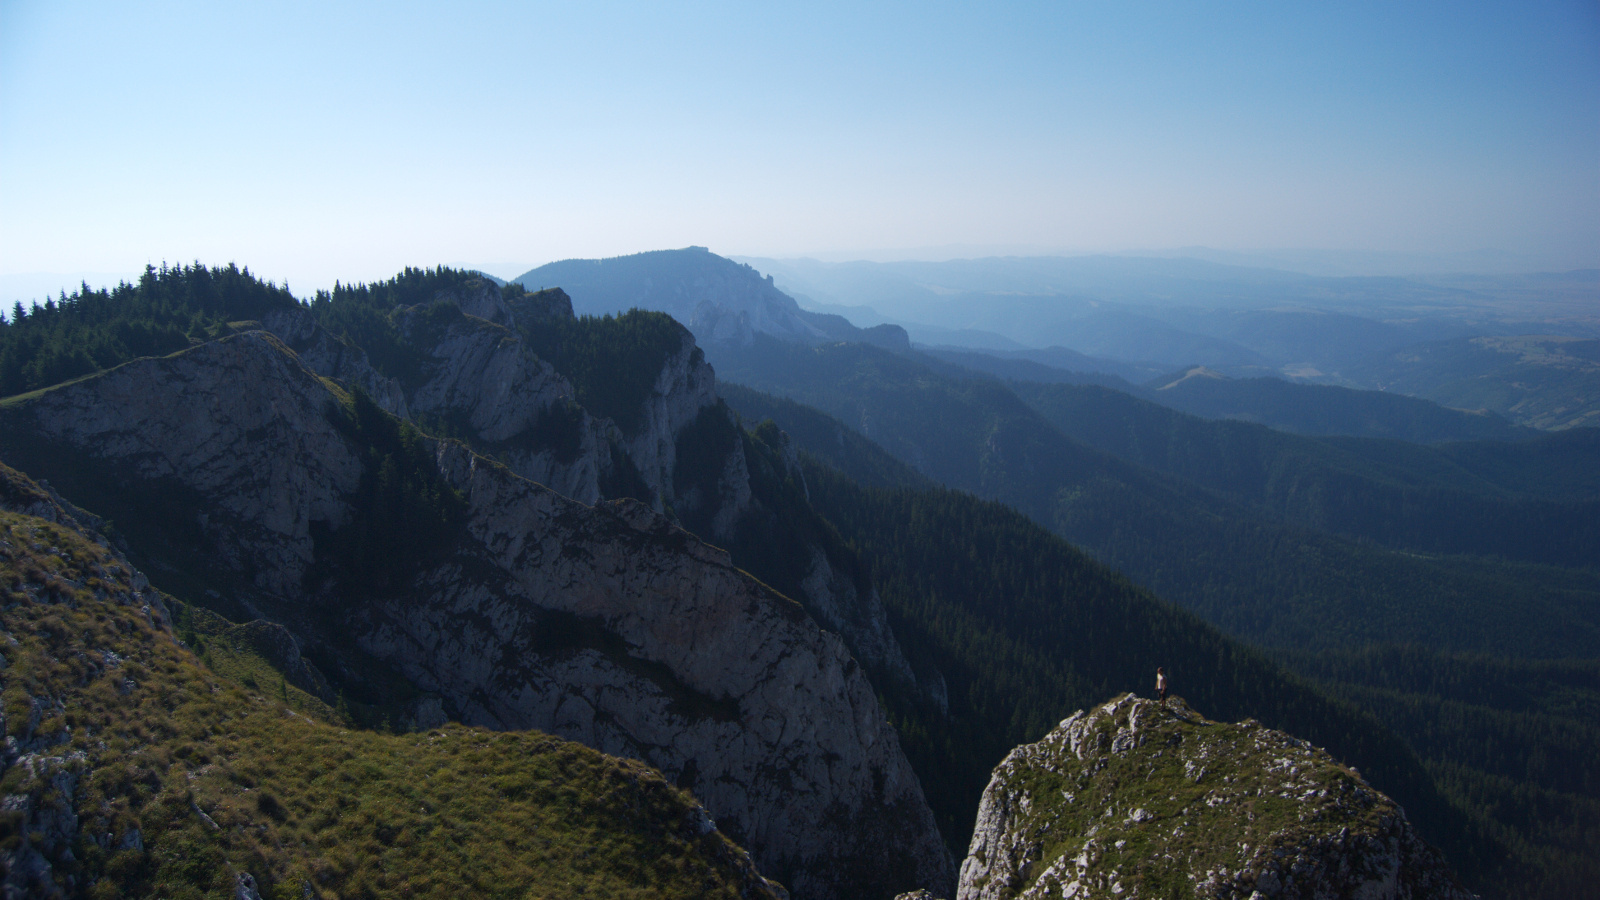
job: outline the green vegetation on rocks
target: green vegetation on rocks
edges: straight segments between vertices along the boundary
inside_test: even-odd
[[[431,364],[426,341],[409,340],[400,331],[395,311],[426,304],[418,317],[417,327],[439,331],[462,314],[453,303],[437,302],[445,294],[467,294],[493,286],[475,273],[447,268],[425,269],[407,267],[398,275],[384,282],[348,285],[337,283],[332,290],[318,291],[310,303],[310,310],[325,329],[347,342],[364,350],[374,368],[410,389],[426,382]]]
[[[1163,704],[1126,695],[1088,711],[1075,713],[1037,743],[1016,748],[997,769],[985,794],[958,895],[963,900],[1009,900],[1014,897],[1124,898],[1216,898],[1329,896],[1467,898],[1438,855],[1412,832],[1400,808],[1322,750],[1248,719],[1234,726],[1204,719],[1175,696]]]
[[[518,326],[529,346],[573,384],[579,403],[595,415],[611,418],[625,434],[634,434],[642,423],[645,401],[650,397],[667,359],[693,340],[685,328],[665,314],[635,309],[617,316],[550,317],[540,322]],[[696,365],[703,357],[698,347],[692,351],[691,365]]]
[[[25,896],[231,898],[246,878],[268,898],[439,897],[773,897],[743,852],[715,830],[692,798],[640,763],[621,760],[536,732],[497,732],[453,726],[402,735],[352,729],[312,714],[312,705],[249,659],[212,668],[169,633],[162,601],[120,557],[69,527],[12,511],[0,511],[0,688],[9,743],[0,789],[6,796],[0,843],[8,888]],[[0,471],[17,488],[6,497],[44,505],[43,495],[6,468]],[[243,671],[256,687],[218,670]]]
[[[433,444],[409,423],[384,413],[367,395],[357,390],[351,396],[349,406],[334,413],[336,423],[364,456],[360,485],[351,500],[352,520],[331,532],[321,522],[312,526],[323,566],[307,575],[314,579],[330,575],[339,581],[340,593],[347,597],[379,596],[399,585],[455,538],[465,519],[466,500],[442,478],[432,454]]]

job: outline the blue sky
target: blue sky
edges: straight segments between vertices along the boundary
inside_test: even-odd
[[[766,4],[311,3],[235,4],[0,0],[0,277],[12,292],[33,273],[116,274],[164,260],[238,261],[301,292],[329,282],[387,277],[402,266],[471,261],[504,275],[554,259],[700,244],[727,255],[887,256],[995,252],[1112,252],[1200,245],[1224,249],[1316,248],[1431,253],[1499,249],[1551,269],[1600,265],[1600,3],[1304,4],[1300,3]]]

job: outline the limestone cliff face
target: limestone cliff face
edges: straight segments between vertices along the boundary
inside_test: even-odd
[[[590,504],[600,499],[599,474],[611,464],[608,441],[615,427],[574,407],[572,385],[528,350],[511,328],[516,319],[492,282],[461,296],[440,295],[455,305],[462,315],[444,315],[421,307],[396,311],[396,326],[403,336],[430,359],[425,374],[415,383],[406,385],[373,369],[365,353],[334,338],[304,309],[273,311],[261,324],[300,356],[302,363],[318,374],[364,389],[382,408],[402,418],[450,424],[522,475]]]
[[[917,680],[888,622],[887,613],[875,588],[869,587],[864,593],[846,573],[837,571],[823,547],[810,546],[811,564],[809,572],[801,587],[808,609],[825,625],[847,637],[856,655],[877,668],[889,677],[907,685],[915,684]],[[936,689],[932,684],[925,686],[931,699],[943,709],[946,705],[941,678]]]
[[[612,464],[608,439],[616,430],[609,421],[598,419],[575,406],[573,386],[543,360],[534,355],[513,330],[493,320],[514,321],[491,283],[490,289],[462,300],[460,316],[444,317],[420,307],[397,312],[396,324],[402,335],[432,358],[427,379],[408,392],[408,403],[417,418],[430,417],[460,425],[460,431],[482,449],[495,454],[517,473],[589,505],[601,499],[600,474]],[[487,314],[491,319],[468,314],[468,308]]]
[[[433,415],[466,419],[468,438],[522,475],[590,505],[601,499],[600,473],[623,462],[611,456],[614,442],[654,495],[657,509],[672,499],[678,435],[707,408],[717,405],[715,377],[687,330],[682,330],[680,346],[666,357],[629,433],[608,420],[571,407],[575,392],[565,377],[531,352],[517,334],[518,317],[494,284],[486,281],[464,294],[442,293],[435,300],[453,303],[464,315],[441,324],[438,314],[421,307],[397,312],[397,326],[408,341],[432,357],[428,380],[408,392],[407,401],[418,417]],[[531,328],[547,318],[571,317],[570,299],[557,289],[522,298],[518,303]],[[742,508],[739,497],[742,482],[735,476],[730,482],[726,515],[733,518]],[[742,463],[731,459],[727,464],[737,470]]]
[[[611,421],[575,406],[572,383],[529,349],[517,332],[518,316],[492,282],[482,281],[469,290],[438,293],[433,303],[394,311],[395,326],[404,341],[428,358],[424,373],[404,385],[375,371],[364,353],[333,338],[304,310],[276,311],[262,323],[318,374],[363,388],[385,409],[403,418],[446,426],[484,452],[493,454],[517,473],[590,505],[601,499],[603,474],[621,465],[633,466],[654,495],[657,509],[672,499],[676,438],[706,407],[716,404],[715,377],[686,330],[680,348],[667,357],[631,433],[624,434]],[[520,298],[517,307],[533,326],[546,319],[572,316],[570,300],[558,289]],[[725,504],[730,520],[741,510],[736,486]],[[460,316],[439,309],[440,302],[455,307]]]
[[[725,556],[637,503],[583,505],[450,442],[428,440],[440,476],[468,500],[463,532],[412,580],[381,597],[342,606],[305,577],[317,560],[312,522],[339,528],[357,515],[350,500],[362,476],[362,454],[348,435],[334,390],[267,332],[248,331],[163,359],[143,359],[0,410],[0,456],[26,456],[29,470],[107,492],[74,498],[87,507],[118,493],[139,498],[160,491],[171,529],[190,523],[208,565],[231,572],[254,593],[254,600],[293,625],[295,609],[344,609],[342,625],[364,648],[447,700],[448,712],[468,723],[546,730],[659,765],[702,798],[715,817],[750,847],[764,872],[790,884],[799,897],[886,896],[917,885],[948,889],[955,875],[913,774],[863,672],[837,637],[820,629],[801,608],[733,568]],[[157,541],[141,548],[159,563],[184,564]],[[117,473],[115,483],[73,480],[84,468]]]
[[[702,411],[717,404],[714,373],[697,348],[691,335],[684,330],[679,348],[667,357],[650,394],[646,399],[640,427],[624,437],[626,451],[648,484],[662,496],[673,496],[673,476],[677,461],[676,452],[677,439],[684,429],[698,418]],[[736,496],[723,503],[724,509],[737,510],[741,503]],[[742,489],[736,477],[730,489],[736,492]],[[727,463],[738,468],[743,465],[742,461]]]
[[[816,627],[802,609],[734,569],[724,552],[705,546],[635,500],[582,508],[455,447],[445,447],[440,462],[469,493],[474,549],[419,577],[417,596],[373,608],[362,630],[367,650],[392,661],[417,685],[445,696],[465,722],[503,728],[542,728],[608,752],[643,759],[694,790],[729,834],[752,847],[764,872],[807,897],[888,895],[898,885],[939,882],[949,877],[917,784],[865,678],[839,638]],[[499,572],[493,579],[463,577],[472,570]]]
[[[363,389],[383,408],[393,414],[406,419],[410,416],[403,389],[398,380],[384,376],[375,369],[362,349],[339,340],[322,328],[313,315],[303,307],[271,310],[262,318],[261,325],[294,351],[306,366],[317,373]]]
[[[336,527],[347,521],[346,495],[358,487],[362,462],[327,414],[335,395],[289,349],[267,332],[254,331],[203,344],[171,357],[138,360],[94,378],[61,386],[9,411],[4,421],[6,458],[31,474],[49,477],[78,504],[100,511],[103,497],[86,495],[104,482],[144,488],[132,505],[160,501],[193,509],[192,535],[204,541],[206,555],[259,590],[277,596],[297,595],[314,556],[311,523],[318,520]]]
[[[514,472],[589,505],[602,499],[602,474],[625,465],[638,471],[658,512],[673,503],[681,514],[705,523],[704,538],[722,544],[734,543],[753,517],[772,515],[754,495],[745,444],[738,440],[710,449],[718,458],[706,461],[717,473],[711,483],[682,486],[678,470],[679,439],[701,416],[726,416],[726,429],[737,433],[738,425],[727,410],[718,408],[715,375],[688,330],[681,329],[680,345],[666,357],[630,434],[574,405],[572,384],[528,349],[516,329],[520,319],[531,328],[550,318],[571,318],[571,301],[559,288],[519,297],[513,310],[493,283],[484,281],[461,293],[440,293],[434,300],[454,305],[462,315],[452,316],[425,305],[396,311],[395,323],[404,339],[429,357],[425,378],[404,388],[371,370],[364,356],[322,333],[308,313],[289,310],[265,324],[291,347],[306,347],[312,355],[301,359],[317,373],[365,387],[387,410],[429,424],[444,423],[479,451],[503,461]],[[805,561],[806,578],[791,588],[825,627],[840,633],[858,658],[889,678],[908,685],[916,682],[874,589],[858,587],[821,546],[792,547]],[[787,476],[802,479],[792,446],[779,461]],[[371,386],[393,384],[395,399],[385,403]],[[927,692],[937,700],[943,691],[931,685]]]
[[[1398,806],[1326,754],[1305,742],[1250,721],[1233,725],[1205,720],[1174,697],[1164,704],[1127,695],[1092,710],[1077,712],[1039,742],[1018,747],[998,766],[983,796],[969,855],[961,867],[958,899],[1197,897],[1207,898],[1371,898],[1468,898],[1436,852],[1415,835]]]

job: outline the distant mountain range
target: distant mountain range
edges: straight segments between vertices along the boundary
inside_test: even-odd
[[[898,323],[920,344],[1012,356],[1052,346],[1080,354],[1077,360],[1047,364],[1079,371],[1115,374],[1137,384],[1163,372],[1203,365],[1233,377],[1275,375],[1289,379],[1411,394],[1451,406],[1496,412],[1518,423],[1547,429],[1588,423],[1589,409],[1576,398],[1596,396],[1595,377],[1572,358],[1587,352],[1483,352],[1482,339],[1594,340],[1600,336],[1600,271],[1503,275],[1444,275],[1421,277],[1322,277],[1194,259],[1107,257],[980,258],[939,263],[822,263],[811,260],[747,259],[810,308],[824,309],[863,321]],[[1513,365],[1533,379],[1512,378]]]
[[[1048,260],[991,260],[940,264],[844,265],[819,269],[921,315],[979,304],[984,311],[958,328],[880,322],[861,329],[841,315],[807,310],[754,268],[695,247],[599,260],[567,260],[535,268],[515,280],[530,291],[555,283],[565,285],[578,314],[617,314],[635,308],[664,312],[685,323],[703,345],[750,345],[757,334],[810,345],[855,340],[906,353],[917,336],[935,338],[923,351],[948,362],[1013,380],[1102,384],[1193,414],[1252,421],[1305,434],[1396,438],[1426,442],[1482,439],[1505,440],[1529,435],[1505,421],[1549,428],[1588,423],[1596,411],[1583,397],[1600,397],[1600,365],[1583,356],[1590,341],[1546,339],[1553,352],[1514,354],[1483,349],[1484,339],[1453,338],[1442,344],[1417,344],[1418,339],[1467,327],[1448,317],[1423,326],[1308,308],[1227,308],[1208,311],[1180,306],[1131,306],[1060,295],[941,293],[912,281],[911,276],[939,277],[940,290],[970,288],[990,276],[1015,289],[1044,289],[1076,284],[1148,299],[1153,292],[1204,289],[1203,298],[1261,303],[1253,291],[1290,288],[1319,301],[1329,291],[1307,287],[1331,280],[1181,260],[1161,260],[1153,271],[1130,259]],[[1490,299],[1465,289],[1409,285],[1386,303],[1421,301],[1487,304]],[[1370,280],[1336,280],[1344,298],[1380,293]],[[1073,346],[1023,346],[999,334],[1007,329],[1038,344],[1062,337]],[[1341,382],[1320,387],[1282,377],[1285,367],[1313,380]],[[1405,397],[1412,394],[1475,412],[1465,413]],[[1568,291],[1580,289],[1583,280],[1558,281]],[[809,274],[822,265],[794,265],[789,268]],[[1420,356],[1408,347],[1438,347]],[[978,346],[948,346],[963,338]]]
[[[1256,423],[1304,435],[1390,438],[1419,443],[1478,440],[1525,440],[1543,433],[1536,429],[1514,425],[1495,413],[1463,411],[1397,393],[1298,383],[1272,377],[1232,378],[1200,365],[1135,384],[1123,378],[1097,371],[1074,371],[1034,361],[1041,358],[1061,359],[1064,365],[1073,365],[1072,352],[1059,349],[1005,353],[925,348],[924,354],[970,371],[986,373],[1010,381],[1043,384],[1099,385],[1196,416]]]

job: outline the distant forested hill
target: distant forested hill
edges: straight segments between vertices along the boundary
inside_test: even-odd
[[[560,285],[572,298],[574,311],[582,315],[622,314],[634,309],[665,312],[696,334],[702,342],[713,340],[745,340],[754,332],[807,343],[841,340],[905,340],[904,332],[892,325],[860,330],[843,317],[807,311],[750,267],[719,256],[700,246],[681,249],[656,251],[606,259],[573,259],[549,263],[521,275],[513,282],[531,290]]]
[[[1340,386],[1298,383],[1272,377],[1228,378],[1202,370],[1192,370],[1148,383],[1135,393],[1182,412],[1214,419],[1238,419],[1304,435],[1338,435],[1394,439],[1422,443],[1476,440],[1510,441],[1535,437],[1537,430],[1514,425],[1497,412],[1470,412],[1393,391],[1356,389]]]
[[[1515,424],[1495,413],[1464,411],[1395,392],[1296,382],[1274,377],[1232,378],[1200,366],[1154,378],[1139,378],[1132,382],[1091,366],[1099,362],[1085,358],[1091,367],[1070,368],[1074,360],[1043,362],[1041,356],[1049,351],[962,351],[942,348],[923,350],[926,355],[963,368],[1008,380],[1052,384],[1095,384],[1143,398],[1166,407],[1203,418],[1240,420],[1303,435],[1389,438],[1418,443],[1483,440],[1511,441],[1535,438],[1540,431]]]
[[[1543,335],[1481,337],[1432,342],[1373,356],[1346,369],[1342,374],[1353,382],[1420,397],[1451,407],[1489,410],[1521,424],[1550,429],[1600,424],[1600,340]]]
[[[1121,390],[1137,390],[1135,386],[1159,376],[1160,372],[1081,354],[1059,347],[1012,351],[964,349],[946,346],[919,346],[918,350],[925,356],[965,368],[1011,380],[1023,380],[1047,383],[1099,384]]]
[[[884,451],[877,445],[833,418],[809,406],[730,382],[724,382],[718,386],[719,394],[752,426],[765,420],[782,421],[784,429],[798,445],[817,456],[858,484],[868,487],[935,487],[937,483]]]
[[[1594,489],[1600,482],[1600,430],[1587,429],[1572,437],[1556,438],[1565,456],[1559,471],[1552,471],[1556,456],[1538,442],[1498,445],[1499,465],[1472,467],[1472,452],[1460,460],[1449,451],[1390,441],[1351,439],[1327,442],[1239,422],[1202,420],[1102,387],[1015,382],[1010,387],[1061,432],[1115,456],[1214,490],[1265,516],[1312,529],[1370,541],[1385,547],[1430,553],[1479,555],[1555,565],[1588,566],[1600,559],[1600,502]],[[1544,487],[1512,474],[1542,468],[1554,482]]]
[[[1284,647],[1336,648],[1396,639],[1446,649],[1544,657],[1600,655],[1600,575],[1593,570],[1464,556],[1389,550],[1272,519],[1212,489],[1126,461],[1066,436],[998,381],[950,378],[913,359],[858,344],[805,348],[773,342],[744,351],[714,347],[711,357],[722,377],[814,406],[836,417],[920,472],[946,485],[1007,503],[1158,593],[1195,611],[1232,634]]]

